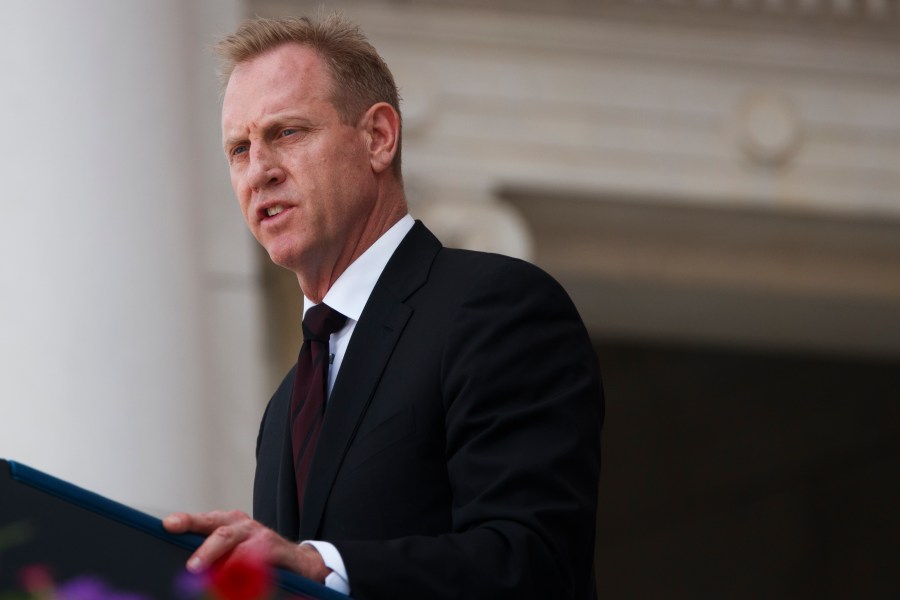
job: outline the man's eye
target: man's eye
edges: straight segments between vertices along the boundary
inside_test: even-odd
[[[232,148],[231,153],[232,156],[236,156],[244,153],[248,151],[248,146],[246,145],[239,145]]]
[[[284,137],[297,133],[297,129],[290,128],[286,128],[281,131],[281,136]]]

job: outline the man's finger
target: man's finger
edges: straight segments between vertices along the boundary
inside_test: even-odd
[[[190,514],[186,513],[174,513],[168,516],[162,521],[166,530],[172,533],[194,532],[204,534],[210,534],[220,526],[234,524],[250,518],[241,511],[224,512],[220,510],[211,512]]]
[[[162,522],[165,529],[171,533],[184,533],[190,530],[190,515],[183,513],[174,513],[165,517]]]
[[[247,538],[247,529],[236,525],[224,525],[216,528],[190,558],[187,563],[187,568],[194,573],[206,570],[215,562],[229,553]]]
[[[215,511],[203,513],[172,513],[163,520],[164,529],[172,533],[194,532],[209,535],[188,561],[187,567],[190,571],[199,572],[207,569],[216,561],[225,556],[248,538],[252,530],[253,521],[242,511]]]
[[[174,533],[194,532],[204,534],[209,534],[217,527],[225,522],[222,518],[220,514],[212,513],[197,513],[193,514],[183,513],[174,513],[163,519],[163,524],[167,531]]]
[[[227,554],[241,541],[232,527],[224,526],[217,529],[203,542],[187,563],[188,570],[197,573],[204,571],[208,568],[221,557]]]

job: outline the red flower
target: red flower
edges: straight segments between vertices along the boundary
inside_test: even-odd
[[[216,564],[211,571],[210,586],[215,597],[224,600],[261,600],[268,597],[272,587],[271,578],[271,569],[267,563],[259,557],[244,554],[230,557],[226,560]]]
[[[19,575],[21,584],[25,591],[33,595],[47,594],[53,591],[54,583],[50,571],[45,565],[32,565],[22,568]]]

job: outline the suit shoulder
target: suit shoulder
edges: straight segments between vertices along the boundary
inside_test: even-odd
[[[435,264],[438,268],[444,268],[456,270],[464,269],[470,274],[496,273],[508,272],[520,275],[524,277],[532,277],[554,281],[553,277],[537,266],[525,260],[500,254],[471,250],[452,248],[442,248],[436,257]]]
[[[538,292],[542,294],[561,295],[570,303],[569,296],[558,281],[548,273],[536,265],[521,259],[498,254],[469,250],[449,248],[442,248],[438,254],[433,266],[433,273],[439,277],[444,276],[471,282],[472,291],[496,289],[519,294],[526,292]]]

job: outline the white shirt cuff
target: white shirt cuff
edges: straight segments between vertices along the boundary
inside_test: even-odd
[[[325,566],[333,571],[326,578],[324,584],[329,588],[346,595],[350,595],[350,588],[345,565],[339,552],[334,545],[328,542],[315,540],[302,541],[301,545],[309,545],[315,548],[322,557]]]

